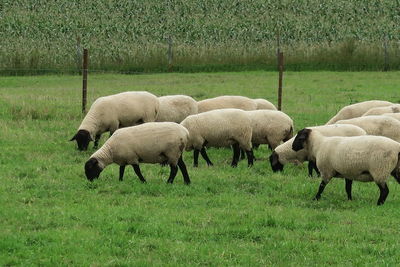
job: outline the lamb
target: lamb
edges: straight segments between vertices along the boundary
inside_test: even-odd
[[[332,124],[340,120],[350,119],[353,118],[362,116],[362,115],[370,109],[376,107],[388,106],[393,104],[393,103],[386,101],[374,100],[370,100],[372,101],[366,101],[358,103],[343,107],[337,114],[326,123],[327,125]]]
[[[253,165],[253,156],[251,140],[252,134],[251,120],[244,110],[236,109],[219,109],[188,116],[188,117],[180,123],[189,130],[189,140],[186,149],[187,151],[194,150],[194,166],[198,167],[198,157],[200,152],[209,166],[213,165],[206,152],[205,147],[227,147],[232,146],[234,151],[231,166],[236,167],[238,163],[240,151],[240,148],[245,150],[248,158],[248,165],[249,167]]]
[[[400,111],[400,104],[395,104],[393,105],[381,107],[372,108],[363,114],[362,116],[377,115],[381,115],[385,113],[399,113]]]
[[[341,120],[336,123],[343,124],[350,124],[358,126],[364,129],[368,135],[372,135],[383,136],[393,139],[395,141],[400,142],[400,121],[394,118],[386,116],[378,115],[368,116],[361,117],[345,120]]]
[[[277,110],[277,108],[270,102],[264,99],[260,98],[258,99],[253,99],[256,104],[257,107],[255,108],[258,110],[264,109],[271,110]]]
[[[242,96],[221,96],[217,97],[203,100],[202,101],[198,101],[198,112],[200,113],[218,109],[234,108],[238,109],[247,110],[256,110],[257,106],[256,102],[252,99]]]
[[[122,181],[126,165],[131,165],[141,182],[145,183],[146,181],[143,176],[139,167],[139,163],[152,163],[169,164],[170,168],[170,173],[168,183],[173,183],[179,167],[182,173],[185,184],[190,184],[190,179],[184,162],[182,158],[183,151],[188,141],[189,135],[188,131],[182,126],[173,122],[151,122],[140,125],[118,129],[104,144],[101,148],[92,155],[85,165],[85,173],[88,180],[92,181],[99,176],[103,169],[113,163],[120,165],[119,180]]]
[[[295,138],[296,137],[292,137],[291,139],[280,145],[276,147],[269,159],[270,161],[271,167],[274,172],[281,171],[283,170],[284,164],[290,163],[294,163],[298,164],[305,161],[309,161],[308,166],[308,174],[311,178],[313,170],[314,169],[319,175],[319,171],[316,167],[315,161],[311,158],[308,158],[308,153],[307,149],[303,149],[296,152],[292,149],[292,145]],[[354,125],[348,124],[335,124],[331,125],[327,125],[310,127],[307,128],[318,132],[325,136],[357,136],[366,135],[366,131],[359,127]]]
[[[78,129],[77,133],[72,137],[70,141],[76,140],[79,150],[87,150],[90,141],[94,141],[94,148],[97,148],[99,139],[100,139],[102,133],[109,131],[111,135],[119,128],[137,125],[142,123],[155,121],[159,108],[159,102],[156,96],[150,93],[143,91],[139,91],[135,92],[125,92],[98,98],[92,105],[87,113]]]
[[[198,112],[197,102],[189,96],[183,95],[170,95],[168,96],[163,96],[158,98],[159,102],[159,110],[156,121],[158,122],[162,122],[166,121],[179,123],[184,120],[187,116],[199,113]]]
[[[292,145],[293,150],[298,151],[304,148],[308,149],[308,154],[316,159],[317,166],[321,173],[322,180],[317,193],[314,199],[319,200],[325,187],[333,177],[341,177],[346,179],[346,191],[348,199],[352,200],[351,190],[353,180],[365,182],[370,182],[374,181],[380,189],[380,194],[377,205],[383,205],[388,195],[389,191],[386,181],[391,174],[400,184],[400,143],[392,140],[386,137],[365,135],[367,136],[343,137],[326,137],[317,131],[306,128],[298,132],[298,133]]]
[[[258,146],[261,144],[268,144],[271,149],[275,149],[282,141],[286,141],[290,139],[293,135],[293,120],[289,116],[284,113],[280,111],[270,110],[257,110],[253,111],[245,111],[251,120],[252,130],[252,142],[253,146]]]

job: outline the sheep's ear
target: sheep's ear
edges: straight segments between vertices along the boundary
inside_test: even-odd
[[[73,141],[76,140],[76,135],[77,137],[76,133],[69,141]]]
[[[294,140],[292,145],[292,149],[295,151],[298,151],[304,148],[304,143],[307,141],[312,130],[310,129],[305,128],[301,130],[297,133],[297,134]]]

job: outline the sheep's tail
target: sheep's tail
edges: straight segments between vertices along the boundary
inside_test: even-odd
[[[285,142],[289,140],[289,139],[293,137],[293,126],[291,126],[286,136],[283,140]]]
[[[396,180],[400,185],[400,152],[398,155],[398,161],[395,168],[392,172],[391,174]]]

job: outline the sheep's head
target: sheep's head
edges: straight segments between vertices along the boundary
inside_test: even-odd
[[[78,130],[78,132],[69,140],[71,141],[76,140],[78,147],[78,149],[82,151],[87,149],[90,141],[93,141],[90,134],[87,130]]]
[[[294,140],[292,145],[292,149],[295,151],[298,151],[304,148],[305,146],[305,144],[308,140],[310,134],[312,130],[310,129],[304,128],[297,133],[297,135]]]
[[[90,158],[85,164],[85,173],[88,180],[92,181],[97,178],[98,178],[101,172],[102,172],[102,168],[99,165],[99,163],[97,159],[95,158]]]
[[[283,169],[284,165],[281,164],[279,160],[279,155],[274,150],[272,154],[269,158],[269,159],[273,172],[282,171],[283,171]]]

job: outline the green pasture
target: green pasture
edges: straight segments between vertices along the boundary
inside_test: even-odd
[[[83,117],[81,113],[81,76],[48,76],[0,77],[0,266],[73,266],[186,266],[190,265],[231,266],[319,266],[323,265],[372,266],[396,266],[400,261],[399,243],[400,197],[400,185],[391,178],[388,183],[390,192],[384,206],[375,206],[380,192],[374,183],[353,183],[353,201],[347,201],[343,180],[337,178],[328,185],[320,201],[312,201],[321,180],[307,177],[306,166],[286,166],[283,173],[273,173],[267,160],[271,152],[265,146],[254,152],[258,159],[250,169],[243,160],[236,168],[230,168],[231,151],[227,149],[210,149],[208,153],[215,166],[209,168],[201,158],[197,169],[192,167],[192,153],[185,152],[184,157],[193,184],[185,186],[180,172],[173,185],[165,184],[170,168],[157,165],[140,165],[148,184],[142,184],[129,167],[126,172],[124,181],[118,182],[118,166],[110,165],[93,184],[87,181],[82,166],[94,151],[78,152],[75,143],[68,141],[75,133]],[[399,88],[400,72],[285,72],[284,77],[283,111],[293,118],[297,131],[306,126],[323,124],[343,106],[364,100],[379,99],[400,102]],[[89,74],[88,87],[89,106],[97,97],[129,90],[146,90],[158,95],[187,94],[198,100],[228,94],[268,99],[276,103],[277,74],[273,72],[254,71],[248,72],[181,74],[111,75]],[[104,134],[100,144],[107,138]]]

